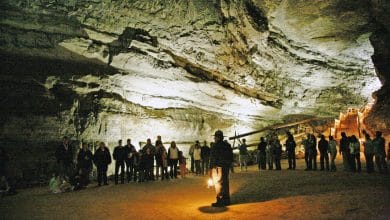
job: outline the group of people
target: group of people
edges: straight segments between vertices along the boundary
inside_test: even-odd
[[[138,152],[128,138],[126,146],[122,146],[122,141],[118,140],[118,146],[114,148],[112,156],[115,161],[115,183],[124,183],[126,173],[128,183],[135,180],[140,182],[161,179],[177,178],[178,172],[177,167],[179,163],[181,176],[186,174],[186,159],[173,140],[167,151],[164,146],[159,135],[154,146],[149,138],[145,144]],[[188,152],[191,159],[191,171],[198,175],[209,174],[216,191],[216,202],[211,206],[222,207],[230,204],[229,185],[229,172],[233,165],[233,150],[231,146],[224,138],[222,131],[218,130],[214,135],[214,141],[209,148],[205,142],[202,147],[197,140]],[[360,141],[353,135],[349,137],[342,131],[342,137],[339,143],[330,135],[327,140],[323,134],[318,142],[314,134],[310,134],[302,141],[305,151],[306,170],[317,170],[317,154],[319,151],[320,165],[320,170],[336,171],[335,159],[338,152],[343,156],[344,171],[361,172],[360,153]],[[98,185],[107,184],[107,169],[111,161],[111,155],[109,150],[102,141],[94,154],[84,144],[77,157],[77,166],[79,177],[79,182],[82,187],[89,183],[88,176],[92,169],[92,163],[97,166]],[[257,148],[258,168],[272,170],[275,164],[276,170],[281,170],[282,145],[276,134],[272,134],[266,137],[261,137]],[[379,172],[387,173],[385,141],[379,130],[373,140],[367,132],[364,132],[365,138],[363,143],[368,173],[374,172],[374,158]],[[56,154],[60,169],[63,174],[69,172],[69,165],[72,161],[69,153],[69,140],[64,138],[63,145],[58,149]],[[286,153],[288,161],[288,169],[296,169],[296,144],[293,134],[287,131],[287,138],[285,142]],[[241,170],[246,169],[248,152],[245,138],[239,148],[239,154]]]
[[[336,140],[330,135],[326,141],[325,135],[321,135],[317,144],[317,139],[314,134],[307,134],[307,137],[301,142],[304,147],[305,155],[306,170],[317,170],[317,157],[319,151],[320,165],[320,170],[332,171],[336,171],[335,160],[338,152],[343,158],[344,171],[361,172],[360,152],[361,152],[359,139],[354,135],[348,137],[345,132],[342,132],[338,151],[337,147],[338,145]],[[365,131],[363,132],[365,139],[363,143],[366,162],[367,173],[374,172],[374,157],[378,172],[387,174],[388,170],[386,162],[385,141],[380,131],[377,131],[374,139],[371,139],[370,135]],[[258,168],[264,170],[266,169],[266,165],[268,164],[268,169],[272,171],[274,163],[277,170],[281,170],[280,160],[282,153],[282,146],[277,136],[275,135],[271,135],[266,142],[265,137],[261,137],[257,148]],[[289,132],[287,132],[287,139],[285,143],[287,159],[288,159],[288,169],[296,169],[296,143],[293,135]],[[245,139],[240,147],[240,164],[244,164],[246,166],[244,157],[247,153]]]
[[[98,147],[93,154],[86,143],[82,143],[82,147],[78,153],[76,167],[73,163],[73,151],[68,137],[64,137],[62,143],[57,149],[55,154],[58,166],[58,172],[54,174],[50,182],[50,187],[53,192],[67,191],[69,188],[67,183],[69,183],[76,189],[84,189],[89,183],[89,177],[92,171],[93,165],[96,165],[98,186],[104,185],[108,185],[107,174],[108,167],[114,159],[115,167],[114,178],[115,184],[119,183],[124,184],[126,178],[127,182],[137,182],[152,181],[160,179],[165,180],[177,178],[179,173],[184,178],[187,172],[186,165],[186,158],[176,145],[173,140],[167,150],[162,142],[161,136],[158,136],[154,146],[149,138],[146,143],[138,152],[131,142],[131,139],[127,139],[126,145],[122,145],[122,140],[118,140],[118,145],[114,148],[112,156],[109,149],[104,142],[100,142]],[[205,141],[202,147],[198,140],[191,147],[188,154],[191,158],[191,171],[196,175],[204,175],[209,171],[210,155],[210,148]]]

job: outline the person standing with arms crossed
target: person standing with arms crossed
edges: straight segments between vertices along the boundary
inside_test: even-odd
[[[229,182],[229,171],[231,164],[233,160],[233,154],[232,150],[223,140],[224,136],[222,130],[217,130],[214,135],[215,143],[211,149],[210,158],[210,178],[212,178],[215,186],[216,194],[216,202],[211,204],[214,207],[224,207],[230,205]]]

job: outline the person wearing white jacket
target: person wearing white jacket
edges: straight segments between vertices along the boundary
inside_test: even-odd
[[[200,167],[201,159],[201,149],[199,144],[196,144],[194,147],[193,155],[195,164],[195,171],[196,175],[201,175],[201,165]]]

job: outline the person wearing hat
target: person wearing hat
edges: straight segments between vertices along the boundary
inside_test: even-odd
[[[229,184],[229,171],[231,164],[233,160],[233,154],[232,150],[223,140],[224,138],[222,130],[217,130],[214,135],[215,143],[211,149],[210,156],[210,178],[212,178],[215,186],[216,194],[216,202],[211,204],[214,207],[222,207],[230,205]]]

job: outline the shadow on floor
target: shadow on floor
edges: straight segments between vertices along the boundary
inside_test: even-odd
[[[203,213],[206,213],[211,214],[220,213],[228,211],[228,208],[226,207],[218,207],[206,206],[202,206],[197,209]]]

